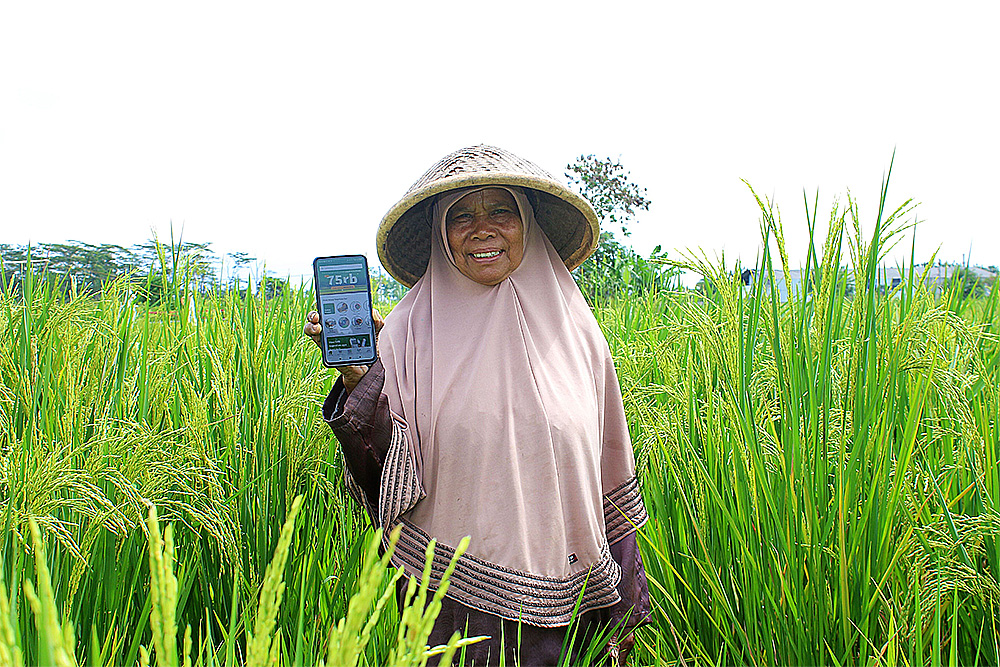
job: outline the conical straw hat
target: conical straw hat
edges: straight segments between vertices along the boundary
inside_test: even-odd
[[[431,248],[431,212],[436,195],[463,187],[490,185],[522,186],[533,207],[535,218],[569,269],[575,269],[595,250],[599,239],[599,221],[591,205],[583,198],[536,165],[497,147],[478,145],[453,152],[432,166],[385,215],[378,228],[376,242],[380,261],[389,273],[400,282],[411,288],[426,270]]]

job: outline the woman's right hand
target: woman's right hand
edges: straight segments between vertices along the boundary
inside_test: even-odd
[[[314,310],[308,313],[306,319],[303,330],[305,335],[312,339],[315,344],[322,350],[321,341],[322,326],[320,322],[320,316],[318,312]]]
[[[336,368],[343,378],[346,392],[349,394],[367,372],[370,367],[363,365],[349,365]],[[321,349],[321,340],[322,326],[319,313],[315,310],[308,312],[303,330],[304,334],[310,338]],[[373,308],[372,317],[377,341],[377,337],[385,322],[378,311]]]

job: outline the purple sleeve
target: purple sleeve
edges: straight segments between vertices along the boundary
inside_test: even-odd
[[[623,653],[627,655],[635,641],[631,634],[637,626],[649,623],[651,611],[647,579],[637,541],[637,532],[631,532],[610,547],[612,556],[621,567],[622,576],[617,588],[622,600],[610,609],[610,620],[613,625],[623,621],[621,630],[616,633]]]
[[[338,378],[323,405],[323,417],[330,426],[341,445],[348,473],[356,485],[365,495],[365,504],[369,507],[377,507],[382,469],[389,446],[392,432],[392,422],[387,399],[382,392],[385,376],[381,361],[376,361],[350,394],[346,394],[342,378]]]

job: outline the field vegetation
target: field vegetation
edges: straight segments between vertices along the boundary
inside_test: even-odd
[[[632,664],[865,665],[1000,665],[999,393],[1000,389],[1000,293],[930,292],[908,262],[908,280],[888,291],[879,288],[878,273],[888,247],[902,239],[908,208],[878,210],[865,237],[856,204],[849,200],[819,225],[814,207],[806,206],[808,279],[783,302],[770,276],[789,268],[781,225],[768,201],[761,201],[764,252],[754,285],[745,288],[734,267],[695,254],[675,260],[674,267],[698,271],[714,288],[704,293],[665,288],[659,268],[655,288],[643,283],[646,265],[628,289],[595,298],[594,309],[618,364],[649,520],[639,534],[654,609],[652,623],[639,631]],[[375,533],[344,491],[342,460],[319,407],[334,378],[300,328],[314,297],[305,287],[255,295],[245,291],[197,293],[179,270],[162,271],[162,306],[154,312],[125,278],[104,286],[99,296],[75,294],[53,279],[29,273],[0,302],[0,664],[160,664],[421,664],[433,593],[416,588],[402,623],[393,600],[395,573],[378,557]]]

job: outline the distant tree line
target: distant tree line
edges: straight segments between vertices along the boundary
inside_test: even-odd
[[[106,243],[94,244],[71,240],[64,243],[43,243],[28,245],[0,244],[0,290],[18,290],[30,270],[36,279],[52,281],[68,295],[100,294],[111,282],[127,277],[136,289],[139,302],[159,303],[168,287],[183,281],[187,290],[203,292],[241,288],[235,277],[240,269],[256,260],[243,252],[227,253],[223,258],[213,253],[210,243],[172,242],[168,245],[152,240],[129,247]],[[279,293],[285,288],[285,280],[264,275],[259,284],[270,296]],[[231,277],[223,278],[223,264]]]

